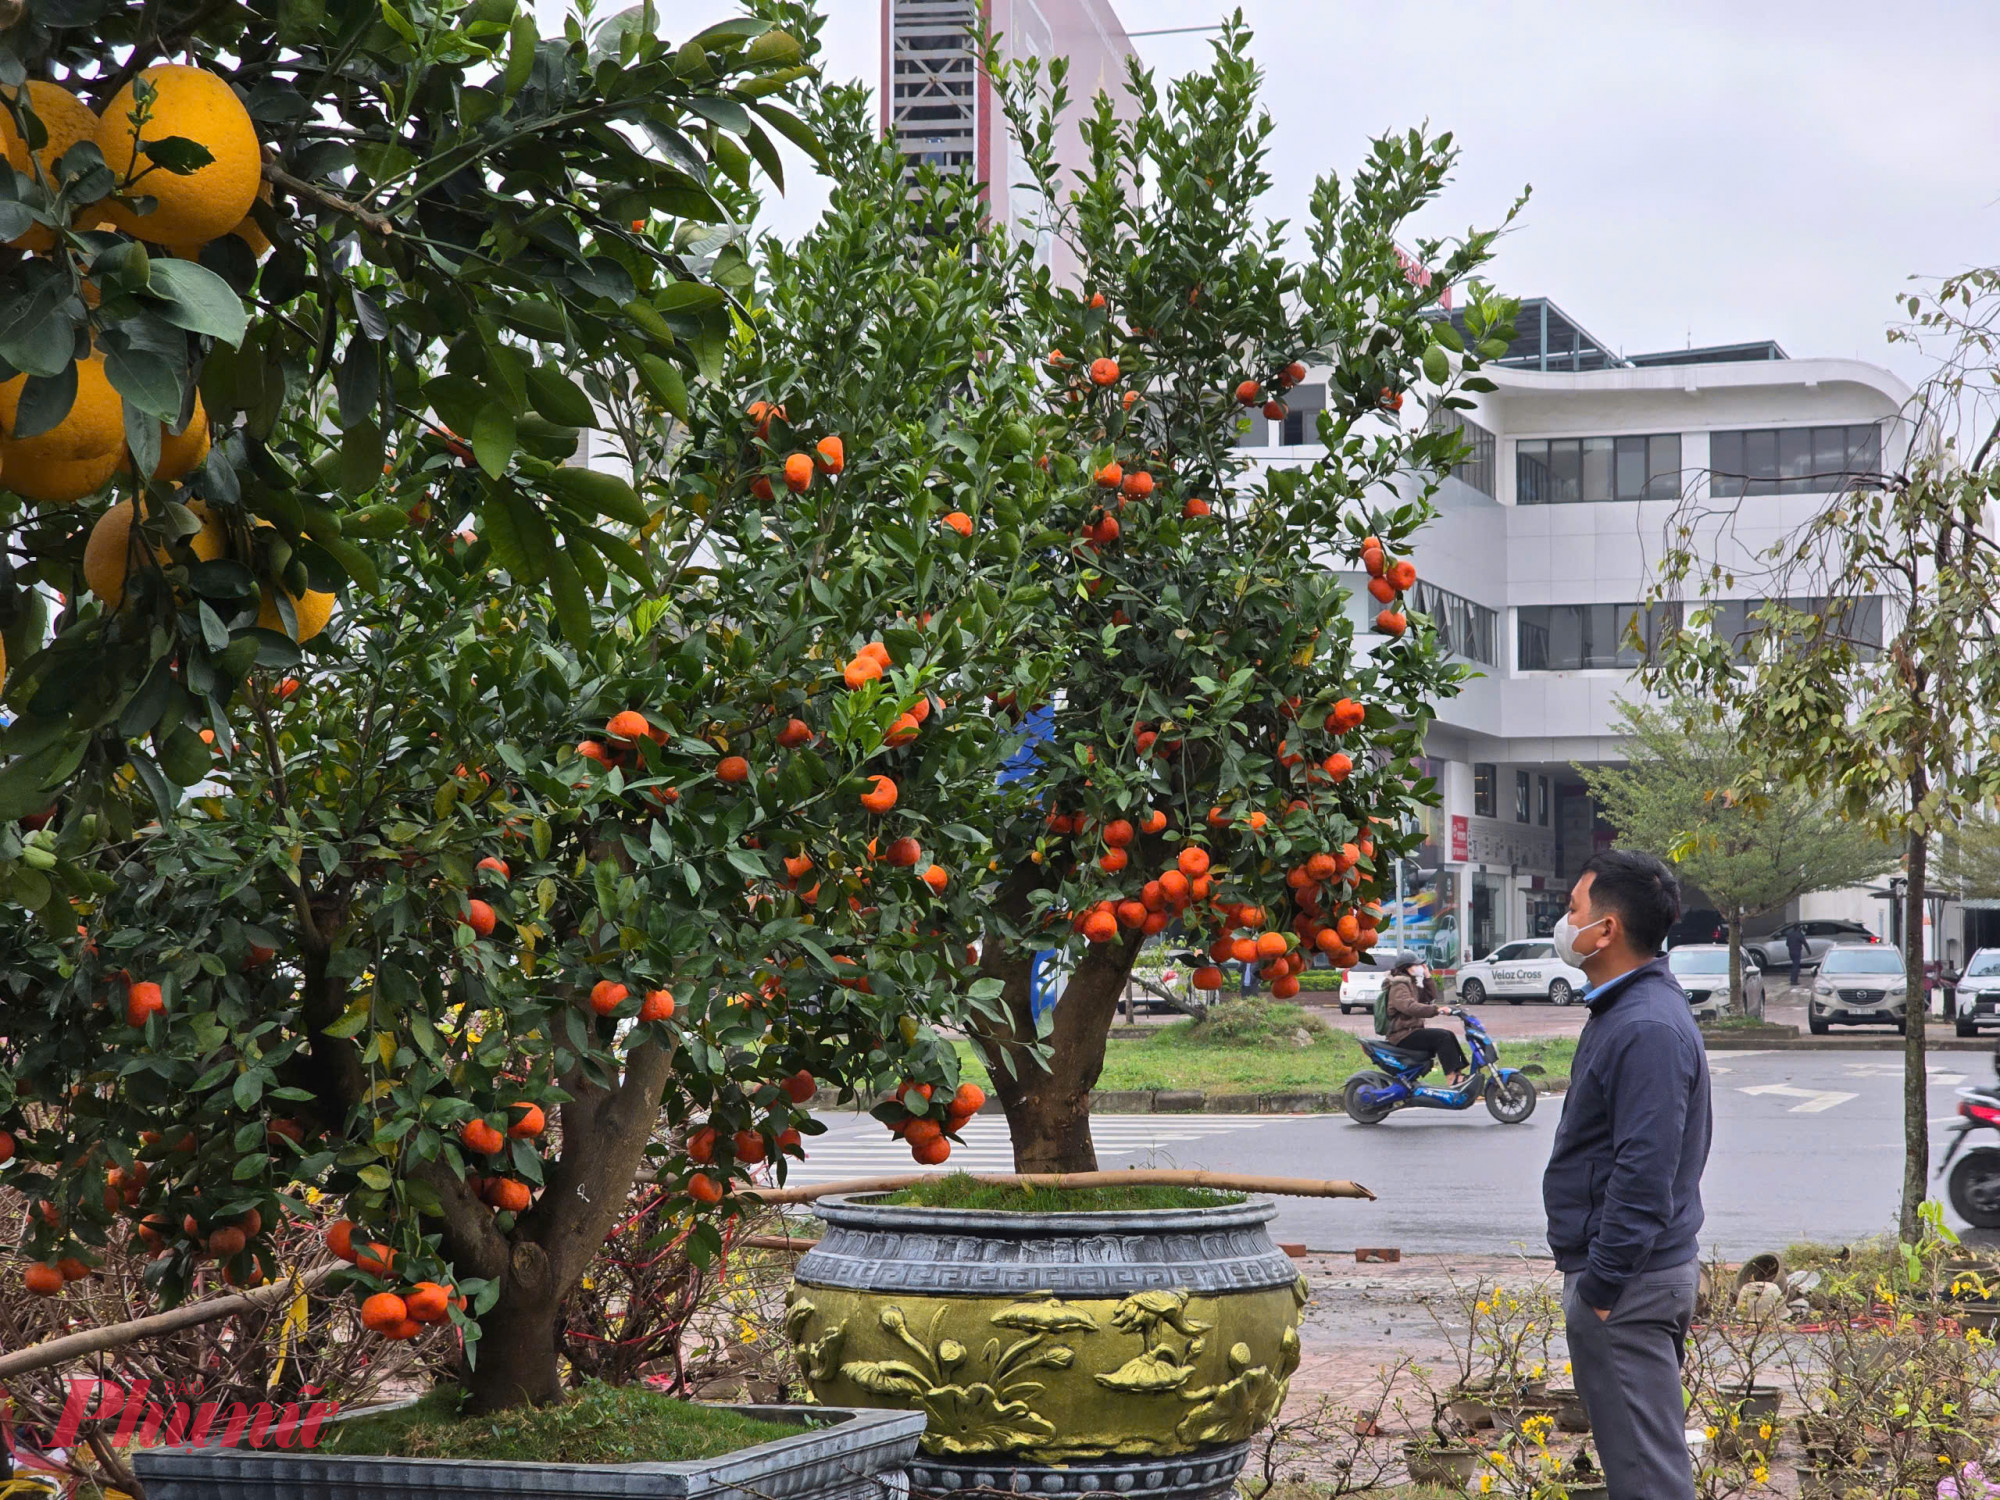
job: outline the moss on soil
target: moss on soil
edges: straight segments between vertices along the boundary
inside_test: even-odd
[[[796,1436],[803,1430],[799,1425],[755,1420],[735,1411],[699,1405],[636,1386],[617,1387],[591,1381],[555,1407],[519,1408],[479,1417],[461,1415],[462,1393],[455,1389],[438,1388],[413,1405],[394,1411],[332,1424],[323,1431],[319,1452],[427,1459],[464,1459],[522,1463],[613,1464],[709,1459],[775,1439]]]
[[[1217,1208],[1245,1201],[1242,1196],[1203,1189],[1155,1185],[1116,1186],[1098,1189],[1054,1189],[980,1183],[962,1171],[932,1179],[894,1193],[865,1201],[881,1204],[1008,1212],[1110,1212],[1156,1209]]]

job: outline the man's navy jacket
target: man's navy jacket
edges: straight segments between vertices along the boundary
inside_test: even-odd
[[[1706,1051],[1685,995],[1663,955],[1587,994],[1590,1015],[1579,1038],[1569,1087],[1543,1181],[1549,1240],[1559,1271],[1583,1273],[1576,1289],[1585,1305],[1601,1309],[1614,1307],[1628,1280],[1645,1270],[1682,1265],[1698,1255],[1697,1237],[1704,1220],[1699,1186],[1713,1135]]]

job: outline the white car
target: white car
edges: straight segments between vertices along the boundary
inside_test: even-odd
[[[2000,949],[1986,948],[1973,952],[1956,985],[1956,1034],[1963,1037],[1976,1036],[1983,1025],[2000,1024]]]
[[[1457,991],[1460,1004],[1478,1005],[1488,998],[1503,998],[1515,1004],[1545,998],[1557,1005],[1568,1005],[1589,986],[1586,975],[1557,958],[1552,941],[1545,938],[1506,943],[1484,958],[1463,964],[1458,971]]]
[[[1835,945],[1823,955],[1808,1004],[1808,1029],[1813,1035],[1825,1034],[1831,1024],[1889,1024],[1901,1033],[1905,1029],[1906,981],[1903,954],[1891,945]]]
[[[1730,997],[1729,976],[1729,948],[1723,944],[1687,944],[1668,950],[1669,967],[1686,992],[1692,1014],[1697,1020],[1723,1017],[1728,1013]],[[1750,959],[1746,950],[1743,969],[1743,982],[1746,1011],[1750,1017],[1763,1017],[1766,997],[1762,971]]]
[[[1339,993],[1339,1005],[1342,1015],[1354,1012],[1372,1012],[1389,973],[1398,963],[1423,961],[1424,955],[1415,951],[1379,949],[1364,953],[1360,962],[1343,973]]]

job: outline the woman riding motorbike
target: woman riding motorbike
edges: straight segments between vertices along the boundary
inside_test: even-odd
[[[1447,1013],[1447,1008],[1437,1004],[1438,993],[1425,964],[1418,960],[1407,960],[1396,965],[1384,984],[1389,1024],[1385,1039],[1388,1045],[1409,1051],[1427,1053],[1446,1071],[1449,1083],[1455,1087],[1463,1083],[1469,1063],[1456,1035],[1448,1030],[1423,1026],[1424,1019]]]

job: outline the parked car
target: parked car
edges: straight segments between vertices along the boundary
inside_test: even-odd
[[[1830,1025],[1887,1024],[1902,1032],[1905,1028],[1906,985],[1903,955],[1894,947],[1876,943],[1837,944],[1823,951],[1808,1005],[1808,1026],[1813,1034],[1826,1034]]]
[[[1746,941],[1744,954],[1764,970],[1789,972],[1790,962],[1786,936],[1794,929],[1802,931],[1807,949],[1802,958],[1802,969],[1815,970],[1825,953],[1835,945],[1862,944],[1880,945],[1880,939],[1864,925],[1851,921],[1827,919],[1814,919],[1789,924],[1753,941]]]
[[[1730,1000],[1728,946],[1716,944],[1690,944],[1669,949],[1668,957],[1670,970],[1680,982],[1687,995],[1693,1015],[1698,1019],[1717,1018],[1728,1013]],[[1750,962],[1746,952],[1743,973],[1744,998],[1747,1015],[1760,1018],[1764,1013],[1765,993],[1762,970]]]
[[[1339,1007],[1342,1014],[1372,1011],[1388,974],[1401,962],[1427,962],[1425,954],[1412,950],[1374,949],[1364,953],[1359,963],[1344,972],[1339,988]]]
[[[1956,984],[1956,1033],[1963,1038],[1978,1035],[1983,1025],[2000,1025],[2000,948],[1981,948],[1972,954]]]
[[[1458,994],[1461,1004],[1478,1004],[1490,996],[1519,1004],[1530,998],[1546,998],[1556,1005],[1568,1005],[1589,986],[1585,974],[1557,959],[1552,941],[1545,938],[1506,943],[1484,958],[1462,965],[1458,977]]]
[[[1684,913],[1668,932],[1667,945],[1670,949],[1686,945],[1709,945],[1723,943],[1727,941],[1727,924],[1720,912],[1712,909],[1694,909]]]

